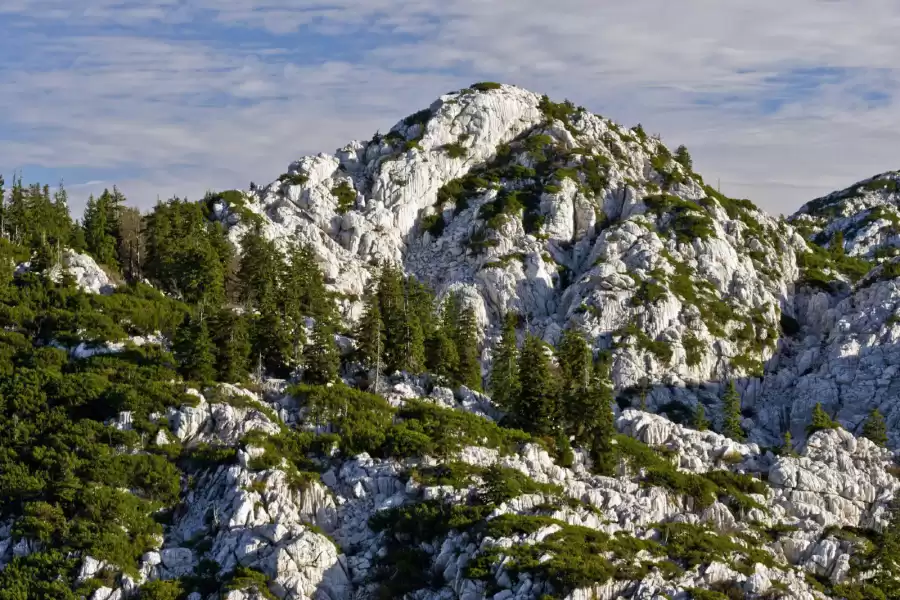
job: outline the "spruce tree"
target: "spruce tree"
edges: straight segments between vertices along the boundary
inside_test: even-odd
[[[882,447],[886,446],[888,439],[886,426],[884,418],[878,409],[874,409],[870,414],[864,424],[862,432],[862,436]]]
[[[879,542],[876,546],[874,561],[877,567],[874,582],[883,593],[885,598],[893,599],[900,598],[900,499],[895,495],[888,508],[888,523],[882,532]]]
[[[490,379],[490,387],[491,397],[495,404],[505,411],[512,410],[520,393],[518,373],[518,352],[516,336],[516,316],[509,312],[503,319],[503,327],[501,337],[493,352]]]
[[[271,309],[277,302],[279,277],[283,268],[278,251],[274,243],[264,237],[261,227],[257,226],[245,233],[240,242],[242,252],[240,269],[238,273],[239,289],[239,298],[248,308],[259,308],[264,305],[268,305]]]
[[[100,263],[108,265],[117,265],[117,235],[121,208],[124,198],[115,187],[112,193],[106,188],[98,199],[90,196],[84,214],[84,224],[85,238],[88,250]]]
[[[745,434],[741,425],[741,398],[737,392],[733,381],[729,381],[723,400],[722,418],[723,416],[722,434],[736,441],[743,441],[745,438]]]
[[[408,363],[407,307],[405,301],[403,280],[398,268],[385,264],[381,269],[378,284],[378,294],[380,309],[385,331],[385,348],[383,353],[386,370],[392,372],[404,369]]]
[[[551,434],[555,428],[557,413],[556,391],[544,342],[535,336],[527,335],[519,359],[519,368],[520,394],[514,410],[514,418],[518,425],[527,431],[541,435]]]
[[[817,402],[813,410],[811,422],[807,428],[807,436],[821,430],[837,428],[838,426],[825,411],[820,403]]]
[[[382,359],[384,350],[385,338],[384,324],[381,315],[378,297],[376,293],[370,291],[363,297],[364,305],[363,314],[356,327],[355,334],[357,346],[357,358],[366,368],[380,370],[382,366]]]
[[[458,365],[456,379],[457,383],[477,391],[481,391],[482,385],[481,367],[479,356],[477,323],[474,308],[470,305],[466,305],[461,311],[455,344],[458,355]]]
[[[783,438],[782,446],[780,452],[781,456],[793,456],[794,454],[792,438],[790,431],[785,431]]]
[[[249,335],[248,320],[245,315],[237,314],[229,309],[223,309],[217,314],[212,327],[214,343],[217,349],[216,360],[216,370],[221,381],[236,383],[244,381],[248,376],[250,369],[250,359],[251,347]]]
[[[675,150],[674,160],[683,166],[689,172],[693,170],[693,166],[692,159],[688,150],[685,145],[681,145]]]
[[[308,343],[303,350],[304,380],[312,384],[323,385],[337,380],[340,364],[340,356],[334,340],[334,335],[331,325],[323,320],[315,323]]]
[[[595,473],[607,476],[614,475],[617,460],[613,440],[616,433],[612,406],[613,396],[613,390],[609,378],[609,366],[602,361],[598,361],[594,364],[590,387],[587,391],[583,405],[583,422],[587,425],[584,429],[584,441],[576,434],[576,443],[584,443],[588,446]]]
[[[215,348],[209,335],[207,324],[200,314],[186,314],[181,324],[176,332],[173,347],[175,356],[179,363],[182,376],[189,381],[207,382],[215,380]]]
[[[298,363],[300,358],[300,351],[305,341],[302,328],[293,329],[287,326],[279,308],[274,301],[267,299],[265,303],[260,306],[258,314],[254,316],[250,327],[251,349],[251,362],[254,357],[262,364],[263,371],[277,377],[287,377]]]
[[[454,385],[456,381],[456,376],[459,371],[459,357],[455,343],[442,328],[438,328],[429,341],[428,346],[428,362],[430,371],[436,376],[442,385]]]
[[[702,403],[698,403],[697,407],[694,413],[693,420],[693,426],[696,430],[700,431],[704,431],[708,429],[710,424],[708,420],[705,415],[705,408]]]
[[[559,367],[561,392],[560,396],[561,412],[568,429],[583,422],[584,406],[592,386],[593,356],[590,348],[582,336],[574,330],[565,330],[558,346],[556,356]]]
[[[326,321],[334,326],[338,322],[334,302],[326,287],[324,277],[318,265],[318,261],[313,248],[309,243],[295,243],[289,244],[286,260],[283,264],[282,282],[281,287],[286,316],[295,322],[299,322],[301,317],[311,317],[317,321]]]
[[[412,373],[422,373],[426,367],[425,335],[422,326],[422,322],[411,309],[407,288],[405,289],[404,308],[403,350],[403,370]]]

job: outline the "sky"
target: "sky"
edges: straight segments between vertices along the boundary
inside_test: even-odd
[[[693,155],[695,169],[729,195],[749,198],[772,213],[790,214],[806,201],[900,165],[894,150],[900,129],[900,34],[900,4],[894,0],[629,0],[173,0],[1,0],[0,13],[0,173],[22,172],[25,182],[66,183],[74,213],[79,213],[87,196],[115,183],[134,204],[146,208],[173,195],[198,199],[206,190],[246,189],[251,181],[268,184],[301,155],[331,152],[353,139],[368,139],[447,92],[484,80],[516,84],[559,100],[567,99],[628,127],[639,123],[673,148],[684,143]]]

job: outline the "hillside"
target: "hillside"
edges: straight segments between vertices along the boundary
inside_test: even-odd
[[[729,199],[704,183],[685,148],[670,149],[639,126],[627,129],[574,105],[510,86],[483,82],[447,95],[367,141],[293,162],[275,182],[209,195],[198,203],[174,198],[142,216],[115,189],[91,200],[82,225],[71,222],[64,193],[15,182],[0,207],[0,255],[9,267],[0,277],[0,579],[0,600],[209,600],[406,598],[420,600],[823,598],[890,598],[900,586],[900,509],[893,500],[900,488],[893,449],[900,439],[895,380],[900,300],[890,227],[894,190],[888,173],[811,203],[786,221],[771,218],[747,200]]]

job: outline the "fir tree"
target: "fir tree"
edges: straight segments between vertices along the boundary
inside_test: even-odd
[[[722,414],[723,418],[722,429],[722,434],[736,441],[743,441],[745,438],[745,434],[741,425],[741,400],[740,396],[737,392],[733,381],[729,381],[723,400],[723,405]]]
[[[837,428],[838,426],[825,411],[820,403],[817,402],[813,410],[811,422],[807,429],[807,436],[821,430]]]
[[[337,379],[340,362],[340,357],[334,339],[334,334],[330,324],[325,321],[317,321],[313,328],[310,341],[303,350],[304,374],[304,379],[311,384],[323,385],[332,382]]]
[[[705,417],[705,408],[702,403],[698,403],[697,407],[694,413],[693,420],[693,426],[696,430],[700,431],[704,431],[708,429],[710,424],[709,420]]]
[[[538,337],[527,335],[519,359],[519,368],[520,394],[515,407],[514,416],[517,423],[527,431],[541,435],[551,434],[555,426],[557,416],[556,391],[544,343]]]
[[[516,319],[514,314],[509,313],[504,317],[501,338],[493,352],[490,380],[490,388],[492,400],[502,409],[508,411],[512,409],[520,393],[518,374],[518,352],[515,327]]]
[[[609,380],[609,365],[602,361],[597,361],[594,365],[591,383],[587,391],[583,405],[583,422],[588,425],[584,428],[586,437],[583,442],[576,431],[576,442],[584,443],[588,446],[594,469],[599,474],[609,476],[614,475],[617,459],[613,441],[615,433],[614,415],[612,407],[613,395],[613,390]]]
[[[864,424],[862,432],[862,436],[882,447],[886,446],[888,439],[886,426],[884,418],[878,410],[874,409],[870,414]]]
[[[179,363],[182,376],[187,380],[192,381],[207,382],[215,379],[215,348],[210,337],[206,323],[200,314],[187,314],[176,332],[173,347],[175,356]]]

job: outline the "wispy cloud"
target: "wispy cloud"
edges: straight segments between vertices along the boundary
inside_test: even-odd
[[[146,0],[3,0],[0,15],[6,32],[0,42],[0,105],[7,107],[0,129],[0,172],[19,167],[53,181],[63,174],[77,197],[113,181],[144,206],[172,194],[196,197],[208,188],[242,187],[274,178],[291,160],[303,154],[331,150],[354,138],[366,138],[447,91],[481,79],[502,80],[573,101],[628,125],[640,122],[672,144],[686,143],[707,180],[721,179],[723,191],[751,198],[774,212],[789,212],[807,199],[882,170],[897,167],[892,151],[900,128],[900,108],[897,101],[900,5],[889,0],[768,0],[721,2],[709,0],[609,2],[515,0],[331,0],[327,2],[292,0]]]

